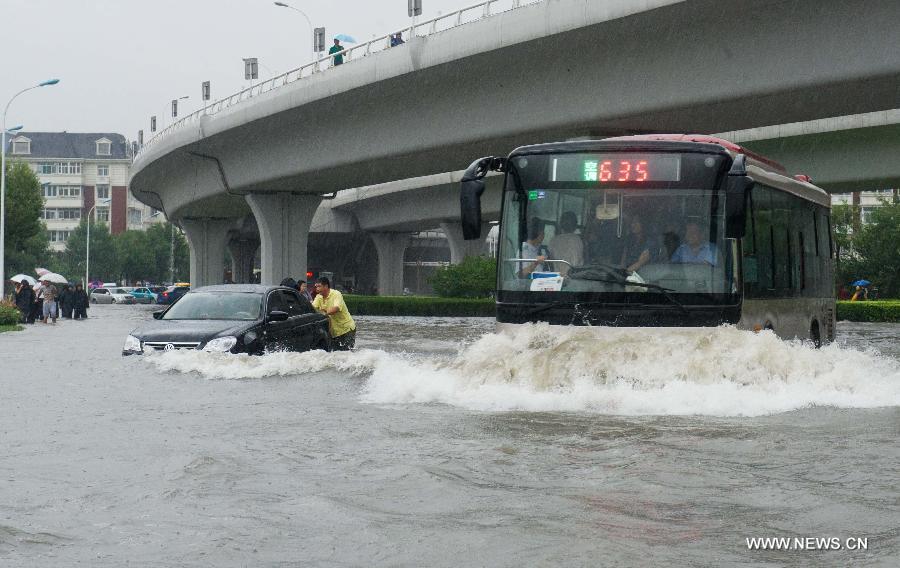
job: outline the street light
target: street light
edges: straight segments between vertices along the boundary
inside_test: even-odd
[[[287,8],[295,11],[301,14],[306,20],[309,28],[310,34],[310,39],[313,51],[312,52],[313,60],[317,59],[315,49],[315,36],[313,30],[313,26],[309,17],[303,11],[299,9],[289,5],[283,2],[275,1],[274,4],[275,6]]]
[[[84,287],[86,291],[89,286],[89,267],[90,245],[90,236],[91,216],[99,205],[106,205],[110,203],[112,199],[103,199],[98,201],[88,210],[87,217],[87,221],[86,226],[87,226],[86,249],[86,263]]]
[[[5,286],[5,208],[5,172],[6,126],[6,116],[9,108],[13,101],[20,95],[30,90],[41,87],[54,85],[58,83],[60,79],[50,79],[20,91],[13,96],[6,105],[3,113],[0,138],[0,297],[2,297]],[[23,127],[19,126],[11,131],[20,130]]]

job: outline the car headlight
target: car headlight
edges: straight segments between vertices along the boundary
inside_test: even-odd
[[[128,335],[125,340],[123,347],[123,353],[127,354],[134,353],[142,353],[141,341],[137,338],[132,335]]]
[[[228,352],[237,344],[237,338],[233,336],[226,336],[213,339],[207,343],[203,350],[209,352]]]

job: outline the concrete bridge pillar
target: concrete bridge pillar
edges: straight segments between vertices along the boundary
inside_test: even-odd
[[[184,231],[188,241],[190,252],[190,280],[192,287],[220,284],[224,282],[224,260],[228,231],[234,227],[235,219],[209,218],[181,219],[180,224]]]
[[[254,215],[259,229],[261,244],[261,283],[269,285],[278,284],[286,277],[305,279],[307,268],[307,249],[309,228],[313,217],[322,199],[321,195],[305,194],[278,193],[274,194],[248,194],[246,199]]]
[[[232,258],[232,279],[234,283],[248,283],[252,282],[254,263],[256,252],[260,245],[260,241],[253,239],[240,238],[231,240],[227,246]]]
[[[451,252],[451,264],[459,264],[468,256],[472,256],[487,255],[486,238],[490,227],[490,223],[483,223],[481,229],[481,239],[467,241],[463,237],[462,226],[460,222],[447,222],[441,222],[440,227],[446,236]]]
[[[403,292],[404,256],[405,250],[409,241],[409,235],[405,233],[371,233],[372,238],[375,244],[378,258],[378,293],[382,296],[399,295]]]

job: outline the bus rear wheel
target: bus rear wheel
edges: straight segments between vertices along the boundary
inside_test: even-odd
[[[822,346],[822,342],[821,337],[820,328],[819,324],[817,320],[813,320],[810,329],[810,339],[816,349],[818,349]]]

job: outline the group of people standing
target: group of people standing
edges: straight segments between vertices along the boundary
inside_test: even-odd
[[[280,285],[296,289],[301,297],[309,301],[314,310],[328,317],[332,351],[344,351],[352,349],[355,345],[356,323],[349,313],[341,292],[331,288],[330,278],[320,277],[313,284],[313,290],[310,291],[308,283],[304,281],[298,283],[292,278],[286,278]]]
[[[37,286],[33,286],[25,279],[16,285],[15,303],[22,316],[21,323],[34,324],[38,319],[45,324],[50,323],[55,324],[59,316],[68,319],[83,319],[87,317],[87,310],[89,306],[89,298],[81,283],[77,283],[73,288],[70,284],[65,284],[58,287],[48,280],[44,280]]]

